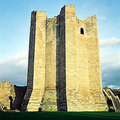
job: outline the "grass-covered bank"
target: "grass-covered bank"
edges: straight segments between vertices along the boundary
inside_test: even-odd
[[[120,113],[110,112],[0,112],[0,120],[120,120]]]

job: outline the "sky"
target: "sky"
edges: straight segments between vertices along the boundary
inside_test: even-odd
[[[100,57],[101,63],[102,77],[102,81],[103,87],[107,86],[111,88],[120,88],[120,12],[120,0],[0,0],[0,81],[10,81],[12,85],[13,84],[20,85],[18,86],[23,86],[27,84],[27,74],[28,54],[29,40],[30,24],[31,12],[34,10],[39,10],[46,11],[47,17],[51,18],[52,17],[56,16],[59,14],[60,10],[64,5],[68,5],[73,4],[76,6],[76,14],[79,19],[85,20],[87,17],[95,15],[97,16],[98,30],[99,41],[100,49]]]

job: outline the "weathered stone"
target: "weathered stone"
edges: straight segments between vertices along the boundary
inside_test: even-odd
[[[53,18],[47,18],[45,12],[41,11],[33,11],[31,15],[31,24],[30,35],[29,52],[28,75],[27,90],[22,106],[22,110],[34,111],[38,111],[39,109],[43,111],[55,111],[59,110],[68,111],[104,111],[107,109],[107,105],[104,96],[102,92],[101,71],[100,65],[99,50],[98,38],[97,25],[97,21],[96,16],[88,17],[85,21],[81,20],[76,17],[75,6],[73,5],[65,5],[61,10],[60,14]]]
[[[107,102],[109,107],[109,111],[111,111],[120,112],[120,89],[113,89],[113,90],[107,87],[103,88],[103,91],[105,95],[106,99]]]
[[[4,81],[5,82],[0,82],[0,107],[3,111],[7,111],[11,109],[12,110],[18,110],[16,109],[20,110],[21,109],[21,105],[23,101],[26,90],[26,87],[19,87],[15,85],[11,85],[10,82]]]

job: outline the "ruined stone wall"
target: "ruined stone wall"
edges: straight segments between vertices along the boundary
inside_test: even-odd
[[[16,110],[16,109],[20,110],[21,109],[21,105],[23,101],[26,91],[27,86],[26,88],[26,86],[21,86],[11,85],[11,89],[12,87],[11,92],[11,98],[9,98],[10,100],[10,107],[12,110]]]
[[[10,109],[10,103],[9,96],[11,95],[10,92],[11,89],[10,82],[4,81],[6,82],[0,82],[0,103],[2,106],[2,104],[6,107],[8,108],[6,109]]]
[[[11,83],[7,81],[3,81],[5,82],[0,82],[0,107],[2,108],[6,107],[7,109],[16,110],[16,109],[20,110],[22,102],[23,102],[24,96],[26,92],[26,87],[21,87],[9,84]]]

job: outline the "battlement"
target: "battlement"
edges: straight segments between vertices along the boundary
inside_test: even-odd
[[[0,86],[2,87],[3,86],[8,87],[6,86],[10,86],[10,82],[6,81],[2,81],[4,82],[0,82]]]

